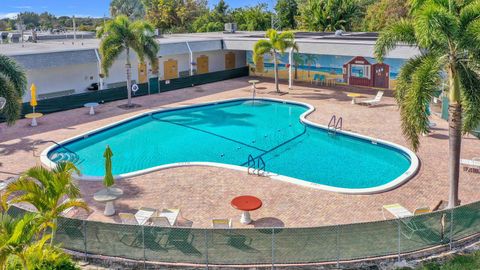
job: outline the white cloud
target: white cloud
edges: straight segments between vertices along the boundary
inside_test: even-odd
[[[0,13],[0,19],[4,19],[7,18],[11,19],[15,19],[19,13],[20,12],[12,12],[10,13]]]

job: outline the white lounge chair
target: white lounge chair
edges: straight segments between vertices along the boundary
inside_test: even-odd
[[[470,160],[471,159],[461,159],[460,162],[463,167],[465,171],[470,172],[476,173],[480,173],[480,157],[477,157]]]
[[[424,207],[416,208],[413,213],[411,212],[403,206],[397,203],[397,204],[384,205],[382,208],[382,214],[385,220],[386,218],[385,211],[389,212],[391,214],[396,218],[400,218],[409,217],[425,213],[431,212],[430,208],[428,207]]]
[[[215,228],[232,228],[232,223],[231,219],[212,219],[212,227]]]
[[[119,213],[119,216],[121,220],[122,224],[138,225],[137,219],[134,217],[136,216],[130,213]]]
[[[150,218],[151,222],[150,226],[167,227],[171,227],[171,225],[169,221],[166,217],[162,216],[158,216],[156,217],[152,217]]]
[[[414,235],[418,235],[428,233],[429,228],[422,224],[421,220],[416,220],[411,217],[422,214],[431,212],[431,209],[428,207],[424,207],[416,208],[413,213],[401,205],[399,204],[392,204],[390,205],[384,205],[382,208],[382,213],[385,220],[386,218],[384,210],[388,211],[390,213],[395,217],[400,220],[403,225],[405,229],[401,231],[402,235],[408,239],[411,239]]]
[[[156,216],[161,217],[165,217],[168,221],[170,224],[170,226],[175,226],[178,218],[180,215],[180,209],[176,208],[170,208],[168,209],[164,209]]]
[[[143,225],[147,223],[150,219],[157,211],[157,209],[152,208],[142,207],[134,214],[136,221],[137,219],[138,224]]]
[[[382,98],[384,94],[384,91],[378,91],[374,99],[369,100],[365,100],[357,102],[356,104],[371,106],[376,105],[380,103]]]

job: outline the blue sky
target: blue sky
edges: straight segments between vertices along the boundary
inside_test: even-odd
[[[69,15],[98,17],[102,17],[104,13],[108,15],[108,10],[109,0],[0,0],[0,18],[9,17],[13,17],[17,13],[26,11],[39,12],[47,11],[56,15]],[[260,2],[268,3],[272,7],[274,0],[226,0],[230,7],[239,7],[249,5],[254,5]],[[209,5],[212,6],[218,2],[218,0],[209,0]]]

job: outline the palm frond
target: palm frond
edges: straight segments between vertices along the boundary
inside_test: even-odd
[[[8,125],[13,125],[20,116],[21,112],[21,99],[12,81],[6,76],[0,72],[0,96],[4,97],[7,101],[4,108],[0,112],[0,116],[3,116],[6,120]]]
[[[55,211],[54,215],[57,216],[59,215],[64,211],[70,208],[80,208],[85,210],[86,211],[90,211],[90,209],[88,205],[85,201],[78,199],[69,199],[60,204],[55,210]]]
[[[377,41],[375,47],[374,51],[375,57],[379,62],[383,62],[384,58],[388,52],[395,48],[399,43],[403,43],[409,45],[415,46],[417,42],[414,26],[412,22],[407,20],[402,19],[398,22],[392,24],[388,26],[381,32]]]
[[[420,47],[427,48],[431,47],[435,43],[445,44],[455,39],[459,31],[459,22],[456,16],[446,8],[438,5],[427,5],[420,10],[419,11],[415,18],[414,26],[417,40]]]
[[[466,133],[476,129],[480,124],[480,77],[477,70],[476,72],[472,67],[464,63],[460,63],[457,67],[458,74],[460,79],[462,97],[461,101],[463,112],[464,117],[463,126],[463,132]]]
[[[26,74],[23,68],[19,65],[11,58],[0,54],[0,72],[11,81],[19,97],[23,96],[27,88],[27,79]]]
[[[461,9],[459,19],[460,23],[460,27],[459,25],[461,31],[465,31],[468,27],[469,24],[478,19],[480,19],[480,2],[479,0],[475,0],[468,4],[464,7]]]
[[[404,93],[403,101],[400,105],[400,112],[402,120],[402,131],[414,150],[417,151],[419,147],[419,137],[420,135],[429,131],[429,122],[427,112],[427,107],[434,93],[438,88],[441,80],[442,63],[436,55],[429,54],[420,59],[420,63],[415,63],[415,67],[411,67],[410,74],[403,74],[407,78],[411,78],[410,83],[406,82]]]
[[[123,38],[119,36],[109,35],[103,39],[99,49],[102,59],[101,64],[103,73],[108,76],[110,67],[111,67],[116,59],[120,56],[122,52],[126,49],[123,43]]]
[[[397,83],[394,92],[396,101],[399,107],[404,103],[406,94],[411,87],[413,74],[417,68],[421,65],[423,61],[424,55],[412,58],[406,61],[402,67],[397,77]]]
[[[27,80],[26,75],[24,69],[17,64],[12,58],[0,54],[0,95],[6,98],[7,102],[4,108],[0,112],[0,116],[3,116],[6,120],[8,125],[13,125],[20,115],[21,111],[21,98],[24,94],[26,90],[27,86]]]
[[[470,60],[478,61],[475,59],[480,59],[480,17],[478,19],[471,21],[465,28],[461,30],[462,33],[459,37],[459,41],[458,46],[460,50],[465,51],[469,51],[474,58]]]
[[[273,47],[270,41],[266,40],[260,40],[256,43],[255,44],[253,50],[253,59],[254,63],[256,63],[260,56],[265,55],[263,54],[270,53],[273,49]]]

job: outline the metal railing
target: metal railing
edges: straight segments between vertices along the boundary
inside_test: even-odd
[[[363,223],[305,228],[260,228],[224,229],[144,226],[107,223],[60,217],[55,241],[64,248],[84,254],[92,254],[136,260],[140,262],[155,262],[212,265],[265,265],[337,262],[385,256],[396,256],[400,260],[405,254],[438,246],[453,248],[456,242],[470,236],[480,233],[480,201],[451,209],[406,218]],[[11,206],[10,212],[14,217],[25,211]]]
[[[337,131],[338,130],[342,130],[343,126],[343,119],[344,118],[340,117],[337,119],[336,115],[333,115],[330,120],[328,124],[328,128],[327,128],[330,135],[336,135]]]
[[[255,158],[250,154],[249,154],[246,165],[247,165],[247,170],[248,174],[252,174],[260,176],[264,176],[266,172],[266,170],[265,172],[266,164],[262,156],[255,157]]]

